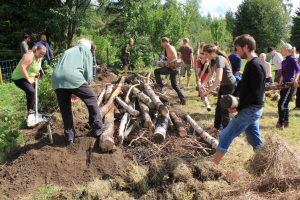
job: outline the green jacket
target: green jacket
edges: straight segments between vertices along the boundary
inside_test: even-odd
[[[52,75],[52,85],[54,89],[64,88],[65,89],[71,89],[78,88],[82,85],[87,83],[88,84],[92,83],[93,76],[92,67],[93,69],[93,62],[91,50],[81,45],[78,45],[65,51],[60,61],[56,67]]]

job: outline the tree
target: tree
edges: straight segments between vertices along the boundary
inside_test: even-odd
[[[270,46],[277,46],[280,42],[280,40],[284,40],[288,37],[289,27],[289,22],[290,18],[289,14],[285,8],[285,5],[283,1],[275,0],[267,0],[269,1],[261,0],[244,0],[242,4],[238,8],[236,15],[236,22],[234,34],[235,36],[243,34],[248,34],[252,35],[256,39],[258,52],[262,52],[265,49]]]
[[[298,51],[300,50],[300,4],[297,10],[296,9],[295,16],[293,18],[293,24],[291,32],[291,43],[295,46]]]

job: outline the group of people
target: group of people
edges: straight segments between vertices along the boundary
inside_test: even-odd
[[[259,127],[259,119],[263,112],[265,85],[272,82],[271,66],[266,60],[266,54],[256,55],[256,41],[252,36],[245,34],[236,38],[234,42],[233,53],[228,56],[220,50],[219,44],[198,44],[195,56],[187,38],[183,39],[183,44],[180,48],[178,54],[175,47],[170,44],[170,40],[164,36],[161,40],[161,44],[164,50],[162,58],[166,64],[154,70],[156,84],[159,90],[163,90],[164,86],[161,75],[169,75],[172,87],[177,93],[181,104],[185,105],[187,101],[182,88],[178,83],[182,84],[182,77],[187,75],[187,86],[189,86],[193,68],[196,72],[198,95],[206,99],[211,92],[218,90],[218,95],[213,131],[220,131],[219,136],[220,141],[213,161],[218,164],[227,151],[234,138],[245,132],[248,140],[254,149],[258,149],[263,145]],[[94,136],[99,137],[107,127],[103,122],[97,103],[97,97],[89,86],[93,78],[93,73],[95,65],[95,55],[96,47],[89,39],[80,39],[77,45],[64,52],[52,75],[52,84],[56,94],[64,125],[64,132],[68,143],[73,143],[76,135],[73,122],[72,109],[72,103],[79,98],[86,104],[89,112],[89,123]],[[288,104],[298,84],[300,68],[293,54],[294,48],[289,44],[283,43],[281,49],[282,56],[272,48],[268,49],[268,53],[272,56],[273,62],[276,67],[275,82],[282,83],[293,82],[293,87],[285,88],[280,91],[281,97],[278,104],[279,119],[276,127],[281,128],[288,127]],[[34,98],[34,79],[39,77],[39,72],[43,60],[48,58],[47,45],[37,43],[32,50],[24,49],[24,54],[12,76],[13,80],[18,87],[25,91],[27,99],[27,108],[29,113],[33,112]],[[237,108],[223,109],[220,103],[222,96],[230,94],[239,96],[239,104]],[[130,50],[134,43],[134,39],[130,39],[122,51],[122,61],[126,74],[130,63]],[[243,73],[241,72],[242,58],[247,60]],[[239,112],[232,120],[230,117],[230,113]],[[178,60],[182,60],[183,64],[178,67]],[[281,56],[285,57],[284,61]]]

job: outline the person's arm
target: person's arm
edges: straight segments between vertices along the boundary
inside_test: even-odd
[[[190,55],[191,64],[191,68],[195,68],[194,65],[193,59],[194,60],[193,50]]]
[[[209,65],[207,62],[206,62],[204,66],[203,70],[201,70],[201,75],[200,73],[199,79],[201,80],[202,77],[207,69]]]
[[[218,68],[216,71],[216,78],[214,84],[209,88],[208,93],[209,93],[215,90],[220,84],[222,80],[223,76],[223,68]]]
[[[202,86],[203,85],[204,86],[210,81],[213,76],[214,72],[213,68],[212,70],[209,71],[211,71],[203,82]],[[209,65],[209,64],[208,63],[208,65]]]
[[[26,53],[25,55],[24,53],[23,60],[23,61],[21,65],[20,64],[20,69],[24,77],[28,82],[32,84],[35,81],[33,80],[29,77],[27,70],[27,67],[32,63],[34,55],[31,53]]]
[[[295,88],[298,87],[299,87],[298,81],[300,73],[300,67],[296,60],[294,60],[295,71],[294,80],[294,84],[293,84]]]
[[[49,47],[49,51],[51,59],[55,58],[54,57],[53,51],[52,50],[50,46]]]

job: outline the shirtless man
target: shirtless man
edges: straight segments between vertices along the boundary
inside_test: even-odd
[[[266,84],[271,84],[273,83],[272,78],[271,64],[270,63],[266,61],[266,55],[265,53],[261,53],[259,56],[260,59],[265,69],[266,75]]]
[[[185,105],[186,103],[186,98],[180,88],[177,82],[177,77],[179,73],[179,69],[175,67],[174,66],[174,62],[177,61],[177,52],[174,46],[170,45],[169,40],[168,38],[164,37],[161,40],[161,44],[162,46],[165,50],[167,61],[167,66],[165,66],[155,69],[154,71],[156,82],[161,89],[163,89],[164,85],[161,78],[161,75],[170,75],[170,79],[172,87],[177,93],[182,105]]]

